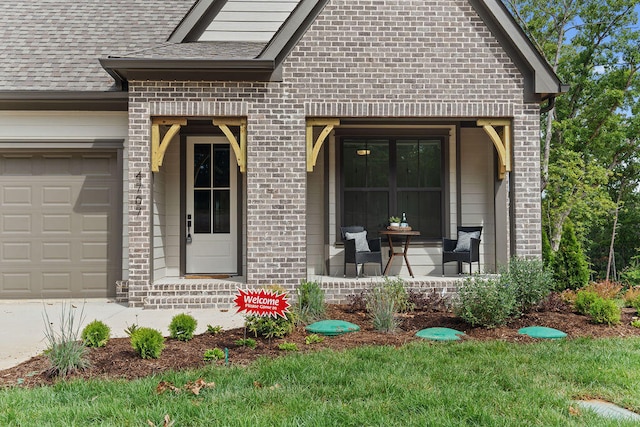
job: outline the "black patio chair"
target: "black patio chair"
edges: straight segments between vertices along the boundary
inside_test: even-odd
[[[381,238],[367,239],[367,232],[363,226],[349,226],[340,228],[345,250],[344,259],[344,276],[346,276],[346,269],[347,263],[355,264],[357,278],[359,276],[358,267],[359,263],[363,265],[363,272],[365,263],[379,263],[381,275],[382,273],[382,263],[381,242]]]
[[[458,275],[462,270],[462,262],[469,263],[471,274],[473,262],[478,262],[478,270],[480,273],[480,264],[479,247],[481,240],[480,238],[482,230],[482,226],[460,226],[456,229],[458,230],[457,239],[451,239],[443,238],[442,267],[442,274],[444,277],[444,264],[455,260],[458,264]]]

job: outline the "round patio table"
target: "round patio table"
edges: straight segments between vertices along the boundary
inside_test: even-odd
[[[383,275],[387,275],[393,260],[396,256],[403,255],[406,264],[409,272],[412,278],[414,277],[407,255],[408,250],[411,240],[412,236],[419,236],[421,232],[413,230],[409,231],[395,230],[381,230],[378,234],[387,236],[390,250],[390,256],[384,270]],[[393,244],[393,237],[405,237],[404,248],[403,252],[395,252]]]

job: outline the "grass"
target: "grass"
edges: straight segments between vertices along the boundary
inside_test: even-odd
[[[197,371],[171,373],[130,382],[118,381],[89,381],[61,382],[53,386],[29,390],[17,388],[0,391],[0,426],[106,425],[110,426],[147,425],[147,420],[161,426],[166,414],[176,425],[283,426],[418,425],[441,426],[534,426],[635,425],[614,420],[607,420],[585,410],[571,411],[572,399],[587,397],[601,398],[640,412],[640,338],[623,339],[552,341],[525,345],[500,342],[413,343],[399,349],[388,347],[363,347],[339,353],[324,351],[305,355],[291,354],[277,359],[262,359],[247,368],[208,367]],[[216,387],[202,390],[198,396],[185,392],[158,395],[155,390],[160,380],[169,381],[179,387],[199,378],[216,383]]]

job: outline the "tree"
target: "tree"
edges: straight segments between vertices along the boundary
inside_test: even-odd
[[[571,221],[567,220],[564,224],[560,247],[553,257],[552,266],[554,280],[564,288],[573,289],[578,289],[588,284],[590,274],[588,265],[581,247],[576,238],[575,230]]]
[[[625,225],[622,208],[638,190],[638,155],[640,146],[637,114],[640,110],[640,80],[638,76],[640,60],[640,38],[637,25],[636,0],[563,0],[557,3],[544,0],[504,0],[526,33],[535,41],[562,81],[570,86],[569,92],[557,98],[555,104],[548,105],[541,121],[541,180],[544,226],[553,250],[558,251],[564,225],[567,220],[573,220],[578,240],[586,247],[594,249],[606,244],[606,262],[598,264],[605,270],[622,242],[615,239],[615,228],[609,218],[619,212],[618,232],[623,235]],[[596,236],[598,243],[588,240]],[[612,241],[615,249],[608,251]]]

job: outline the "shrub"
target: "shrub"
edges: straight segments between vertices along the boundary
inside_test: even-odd
[[[98,320],[94,320],[85,327],[82,332],[81,337],[85,345],[89,347],[101,347],[105,346],[108,341],[110,337],[110,328],[103,322]]]
[[[325,297],[324,293],[317,282],[302,280],[297,290],[297,316],[300,321],[306,324],[320,320],[325,315]]]
[[[409,301],[409,295],[405,287],[405,284],[403,280],[399,278],[392,279],[385,276],[382,284],[373,288],[370,292],[381,292],[384,296],[393,300],[397,311],[403,313],[411,311],[416,307]]]
[[[280,350],[287,351],[297,351],[299,350],[296,343],[288,342],[284,342],[280,344],[279,343],[278,347]]]
[[[511,315],[515,312],[516,300],[513,287],[503,284],[498,278],[483,278],[475,276],[465,279],[458,289],[458,293],[454,301],[454,313],[461,318],[473,326],[478,325],[490,328],[505,324]]]
[[[604,299],[599,297],[590,304],[588,311],[593,323],[600,324],[606,323],[608,325],[612,325],[620,323],[621,315],[621,310],[612,299]]]
[[[294,328],[294,315],[288,311],[285,318],[280,317],[276,318],[269,317],[249,316],[245,317],[245,327],[257,337],[260,336],[268,339],[275,338],[282,338],[292,332]]]
[[[213,335],[216,335],[222,332],[223,327],[219,325],[213,326],[209,324],[207,326],[207,332]]]
[[[596,293],[599,296],[604,299],[613,299],[617,297],[622,289],[621,285],[614,282],[608,281],[602,281],[600,282],[593,282],[583,288],[584,290]]]
[[[534,259],[528,259],[517,257],[513,257],[507,266],[501,269],[502,282],[507,284],[512,288],[515,295],[517,310],[521,313],[527,312],[540,303],[545,298],[549,295],[554,286],[552,274],[549,270],[545,269],[542,261]]]
[[[216,348],[212,349],[206,349],[203,355],[203,360],[206,361],[221,360],[225,358],[225,354],[224,351],[219,348]]]
[[[640,286],[636,286],[630,288],[626,290],[622,297],[625,303],[625,306],[630,307],[634,307],[637,305],[636,302],[640,303]]]
[[[629,263],[623,270],[620,274],[620,278],[623,282],[629,286],[635,287],[640,286],[640,255],[636,255],[631,258]]]
[[[140,327],[133,333],[132,333],[130,341],[133,348],[142,359],[155,359],[159,357],[164,347],[164,338],[158,330],[146,327]]]
[[[255,339],[249,338],[245,338],[243,339],[239,339],[235,341],[235,344],[242,347],[248,347],[254,349],[257,345],[257,343]]]
[[[576,237],[574,227],[570,220],[566,220],[564,224],[560,243],[558,251],[553,255],[552,266],[554,280],[563,288],[578,289],[584,286],[588,283],[590,273],[588,263],[581,247]]]
[[[636,328],[640,328],[640,319],[633,319],[631,322],[631,326]]]
[[[88,350],[78,339],[80,325],[82,321],[83,310],[80,315],[80,321],[76,322],[75,314],[72,308],[62,304],[59,327],[55,328],[47,313],[44,309],[43,319],[45,323],[45,337],[48,347],[45,353],[51,364],[51,368],[47,371],[51,375],[65,376],[78,370],[87,368],[90,364],[86,357]]]
[[[602,299],[599,295],[594,292],[585,290],[581,290],[577,292],[574,302],[574,307],[577,312],[584,315],[587,315],[591,304],[598,299]]]
[[[191,315],[182,313],[177,315],[173,317],[171,322],[169,326],[170,337],[176,339],[183,341],[188,341],[192,339],[197,326],[197,322],[195,318]]]
[[[130,338],[132,334],[140,328],[138,324],[134,323],[131,326],[127,325],[127,329],[126,327],[124,331]]]
[[[322,336],[315,334],[311,334],[305,337],[305,345],[309,345],[317,343],[322,343],[324,340],[324,336]]]

